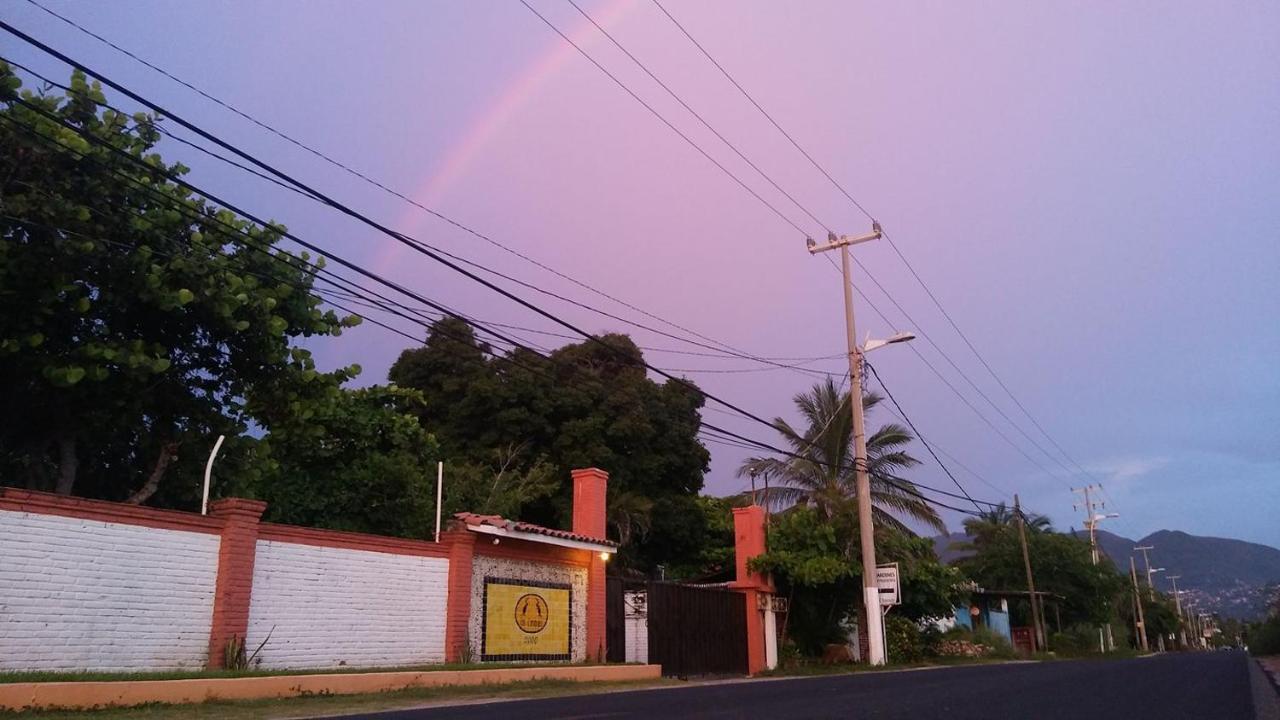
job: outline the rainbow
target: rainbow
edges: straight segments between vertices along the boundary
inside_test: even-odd
[[[462,137],[453,143],[419,189],[408,195],[422,205],[434,208],[450,185],[465,175],[473,160],[488,143],[519,110],[567,62],[577,55],[577,51],[557,35],[553,35],[548,50],[511,80],[499,94],[469,123]],[[380,273],[386,272],[396,265],[404,248],[401,243],[382,243],[371,264]],[[603,27],[613,25],[635,6],[637,0],[614,0],[595,18]],[[393,227],[410,233],[419,226],[425,215],[419,208],[409,207]],[[573,28],[565,33],[583,46],[599,32],[583,17]]]

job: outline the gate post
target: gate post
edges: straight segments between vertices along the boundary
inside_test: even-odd
[[[742,591],[746,605],[746,626],[748,662],[748,674],[757,674],[767,668],[764,610],[760,606],[760,598],[773,593],[774,588],[770,579],[765,575],[751,571],[748,566],[748,560],[766,552],[765,521],[764,509],[759,504],[733,509],[735,536],[735,557],[736,579],[729,587]]]
[[[573,487],[572,531],[576,534],[601,540],[606,540],[606,502],[608,473],[596,468],[572,469]],[[586,610],[586,656],[589,661],[604,662],[607,656],[606,639],[606,590],[605,561],[598,555],[591,552],[588,566]]]

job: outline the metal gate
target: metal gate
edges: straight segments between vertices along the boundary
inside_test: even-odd
[[[607,577],[606,582],[606,661],[611,662],[621,663],[626,661],[624,586],[623,578],[618,577]]]
[[[661,665],[663,676],[675,676],[747,674],[748,670],[746,614],[745,600],[742,593],[726,589],[701,587],[653,581],[648,586],[648,662]]]

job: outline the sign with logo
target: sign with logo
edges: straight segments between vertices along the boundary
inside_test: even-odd
[[[895,606],[901,603],[901,597],[899,571],[899,566],[896,562],[883,565],[878,565],[876,569],[876,583],[879,593],[880,602],[882,606]]]
[[[485,577],[484,593],[481,661],[537,660],[558,661],[571,659],[571,619],[572,593],[569,585],[514,579]]]

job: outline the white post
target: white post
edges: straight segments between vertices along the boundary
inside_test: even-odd
[[[219,435],[207,461],[204,476],[201,515],[207,515],[207,511],[210,488],[212,466],[221,446],[225,439],[225,435]]]
[[[443,462],[438,462],[436,505],[435,531],[434,539],[438,544],[440,535],[442,494],[443,472]]]
[[[778,663],[777,632],[776,615],[770,603],[770,607],[764,611],[764,622],[763,622],[765,637],[764,636],[766,668],[773,669],[777,667]]]

